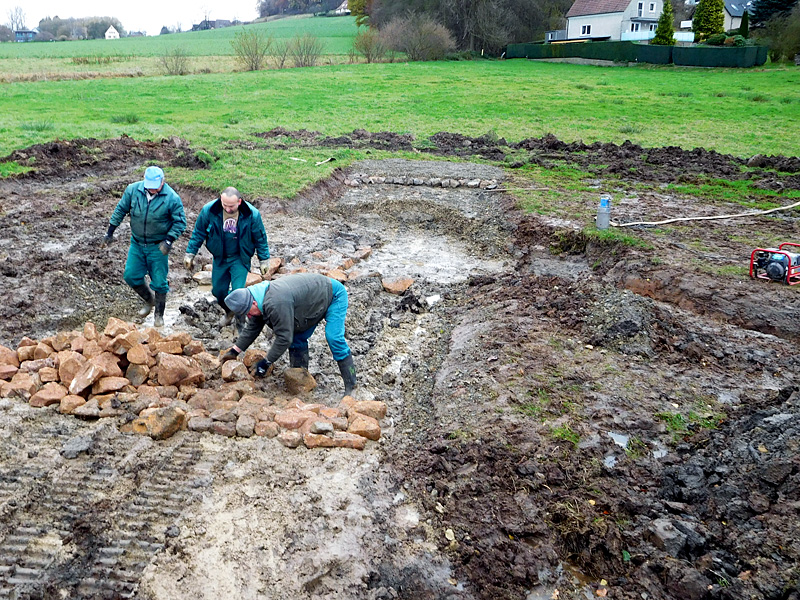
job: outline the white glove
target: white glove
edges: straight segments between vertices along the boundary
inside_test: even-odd
[[[193,263],[195,256],[196,255],[192,254],[186,253],[184,259],[184,265],[186,269],[192,269],[193,267]]]
[[[268,271],[270,266],[269,263],[269,259],[260,261],[259,266],[262,277],[266,275]]]

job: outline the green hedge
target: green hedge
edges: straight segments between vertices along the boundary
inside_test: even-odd
[[[713,67],[750,67],[763,65],[766,60],[766,52],[763,53],[763,60],[759,62],[760,47],[753,46],[737,47],[724,47],[692,46],[690,47],[675,47],[673,53],[673,61],[675,65]]]
[[[764,65],[767,57],[767,48],[762,46],[732,47],[684,46],[656,46],[631,42],[582,42],[562,44],[512,44],[507,47],[506,58],[546,59],[551,58],[580,58],[621,62],[638,62],[658,64],[673,64],[687,66],[724,67],[748,67]]]
[[[638,44],[636,46],[638,53],[637,61],[642,62],[656,64],[670,64],[672,61],[674,46],[644,45]]]

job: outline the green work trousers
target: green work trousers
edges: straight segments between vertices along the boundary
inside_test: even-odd
[[[214,258],[212,272],[212,294],[218,301],[221,306],[226,307],[224,300],[227,295],[232,291],[238,289],[245,288],[247,276],[249,272],[249,268],[241,263],[241,259],[237,256],[221,259]]]
[[[150,275],[150,287],[154,293],[167,294],[169,290],[167,278],[168,274],[168,256],[161,253],[159,243],[141,244],[131,240],[123,277],[126,283],[133,288],[145,283],[145,275]]]

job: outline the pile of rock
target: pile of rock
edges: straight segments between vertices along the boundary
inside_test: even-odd
[[[344,184],[353,187],[365,185],[381,184],[454,188],[464,187],[468,188],[492,190],[499,188],[497,179],[463,178],[419,177],[409,176],[372,176],[365,173],[354,173],[346,176]]]
[[[137,325],[111,317],[102,333],[89,321],[81,331],[62,332],[42,340],[23,338],[16,350],[0,346],[0,397],[22,399],[34,407],[57,406],[59,412],[85,418],[119,418],[123,431],[148,435],[156,439],[165,439],[182,429],[231,436],[249,437],[254,435],[274,437],[287,446],[364,448],[367,440],[378,440],[381,434],[380,421],[386,414],[386,404],[374,401],[359,402],[348,396],[335,407],[305,402],[278,392],[268,398],[261,392],[247,369],[266,355],[262,350],[248,350],[239,361],[220,362],[217,357],[205,351],[203,344],[184,332],[163,336],[154,328],[139,330]],[[287,390],[292,394],[309,392],[317,383],[305,369],[288,369],[284,374]]]

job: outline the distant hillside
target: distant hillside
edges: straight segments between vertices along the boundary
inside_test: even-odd
[[[325,54],[342,55],[349,53],[357,29],[353,17],[313,17],[305,15],[272,20],[248,25],[203,31],[187,32],[155,36],[123,38],[116,40],[91,40],[56,42],[0,43],[0,58],[65,58],[101,54],[123,54],[139,56],[161,56],[170,49],[181,48],[190,56],[228,56],[234,54],[230,42],[243,27],[262,30],[276,38],[290,38],[298,34],[310,33],[322,39]]]

